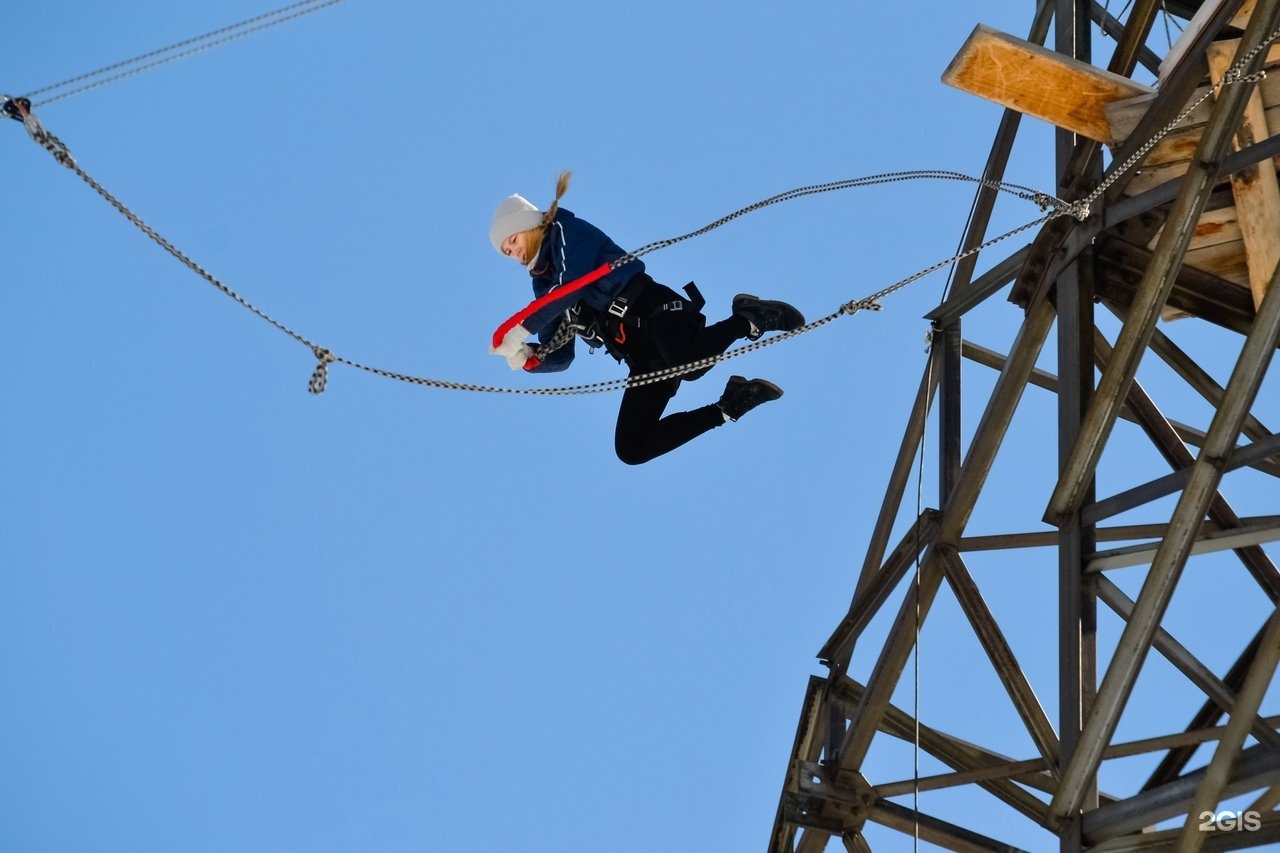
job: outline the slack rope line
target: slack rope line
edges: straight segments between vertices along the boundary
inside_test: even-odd
[[[27,93],[23,97],[30,101],[38,95],[48,96],[32,103],[32,107],[48,105],[126,78],[131,77],[261,31],[341,3],[346,0],[302,0],[275,10],[175,43],[165,47],[45,86]],[[63,92],[57,90],[75,87]]]
[[[1221,81],[1158,132],[1085,198],[1070,203],[1049,194],[1000,181],[983,180],[955,172],[936,170],[889,173],[797,188],[754,203],[688,234],[648,244],[612,263],[611,270],[648,253],[699,236],[758,209],[805,196],[844,189],[919,179],[950,180],[978,183],[1037,203],[1047,214],[906,277],[869,296],[842,304],[836,311],[792,331],[732,349],[720,355],[679,366],[619,379],[565,387],[528,389],[495,387],[413,376],[370,366],[338,355],[301,335],[248,301],[190,259],[78,166],[66,145],[43,127],[31,111],[32,103],[26,98],[0,95],[0,114],[20,120],[34,141],[46,149],[57,162],[71,170],[121,214],[168,253],[221,292],[311,351],[318,361],[308,386],[314,395],[326,390],[328,365],[338,363],[375,375],[419,386],[451,390],[529,396],[559,396],[593,394],[650,384],[681,376],[796,337],[861,310],[882,310],[879,300],[936,271],[1027,230],[1068,214],[1082,222],[1090,216],[1092,203],[1208,97],[1225,86],[1243,82],[1257,82],[1267,75],[1261,70],[1245,75],[1246,66],[1280,36],[1279,28],[1229,68]],[[344,1],[329,0],[308,12]],[[302,3],[279,11],[299,8]]]
[[[325,391],[329,364],[338,363],[378,376],[420,386],[450,390],[530,396],[560,396],[594,394],[655,383],[681,376],[799,336],[861,310],[881,311],[879,300],[948,265],[1020,233],[1067,214],[1070,206],[1045,194],[1002,183],[997,188],[1032,198],[1055,210],[957,255],[935,263],[864,298],[847,302],[829,314],[792,331],[743,345],[720,355],[648,373],[600,382],[556,388],[506,388],[421,377],[375,367],[335,354],[268,314],[215,277],[159,233],[80,167],[63,141],[42,126],[24,99],[4,97],[1,113],[22,121],[32,139],[48,151],[55,160],[75,174],[153,242],[216,289],[297,342],[310,349],[318,362],[309,383],[309,391],[316,395]],[[799,188],[750,205],[689,234],[651,243],[614,263],[620,265],[641,255],[690,239],[763,207],[812,194],[881,183],[930,178],[984,183],[979,179],[952,172],[926,171],[917,173],[898,172]]]
[[[498,347],[507,331],[528,317],[541,305],[566,296],[605,275],[654,251],[669,247],[709,232],[748,214],[779,203],[821,193],[913,180],[946,180],[975,183],[995,190],[1009,193],[1024,200],[1033,201],[1043,210],[1053,209],[1057,213],[1078,215],[1077,208],[1053,196],[1016,184],[990,179],[980,179],[953,171],[935,170],[918,170],[886,173],[796,188],[751,204],[696,230],[680,236],[652,242],[551,291],[504,321],[493,334],[493,346]],[[568,343],[572,336],[557,335],[552,341],[534,348],[539,359]],[[941,264],[944,266],[966,255],[959,255]],[[881,293],[867,299],[875,300]],[[940,267],[930,267],[930,272]]]
[[[1024,231],[1068,214],[1082,222],[1091,216],[1092,203],[1122,175],[1136,166],[1147,153],[1211,94],[1238,82],[1257,82],[1267,75],[1263,69],[1245,75],[1248,65],[1280,35],[1278,28],[1232,65],[1221,80],[1158,132],[1083,199],[1069,203],[1048,194],[1000,181],[991,181],[942,170],[890,173],[794,189],[745,207],[689,234],[649,244],[612,262],[610,270],[648,253],[706,233],[741,216],[767,206],[813,194],[861,186],[918,179],[955,180],[977,183],[1036,202],[1048,214],[931,266],[862,299],[845,303],[832,313],[795,330],[755,342],[708,359],[623,379],[557,388],[527,389],[503,388],[419,377],[377,368],[342,357],[313,342],[253,305],[181,252],[79,167],[63,142],[44,128],[33,114],[31,98],[0,95],[0,114],[22,121],[30,136],[60,163],[72,171],[154,242],[214,287],[313,352],[317,361],[308,389],[318,395],[326,388],[328,364],[339,363],[379,376],[421,386],[452,390],[537,396],[550,396],[597,393],[663,381],[799,336],[843,316],[863,310],[881,310],[878,300],[933,272]],[[214,46],[336,4],[345,0],[304,0],[273,12],[83,75],[31,92],[35,95],[86,80],[165,53],[213,39],[204,44],[43,101],[49,103],[161,65]]]

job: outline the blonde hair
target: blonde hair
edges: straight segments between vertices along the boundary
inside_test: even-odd
[[[544,230],[548,228],[553,221],[558,210],[560,200],[567,191],[572,173],[569,171],[563,171],[557,176],[555,197],[548,211],[544,214],[542,226]]]
[[[528,246],[529,256],[531,260],[538,257],[544,238],[554,221],[559,208],[559,202],[568,189],[572,173],[568,171],[562,171],[557,177],[554,200],[547,211],[543,215],[542,224],[538,227],[528,231]]]

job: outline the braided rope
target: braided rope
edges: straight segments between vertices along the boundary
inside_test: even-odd
[[[812,185],[793,189],[756,202],[731,213],[699,229],[677,237],[655,241],[621,257],[611,264],[612,270],[654,251],[665,248],[707,233],[741,217],[769,206],[811,195],[847,189],[915,180],[945,180],[976,183],[994,190],[1010,193],[1024,200],[1033,201],[1045,210],[1051,207],[1057,210],[1070,211],[1070,204],[1054,196],[1018,184],[990,179],[983,179],[948,170],[916,170],[884,173],[845,180]]]
[[[185,255],[79,167],[63,142],[45,129],[18,99],[2,96],[5,111],[16,110],[29,134],[58,161],[76,174],[127,219],[173,257],[229,297],[294,340],[310,348],[318,361],[309,383],[310,393],[319,394],[326,388],[328,366],[336,362],[378,376],[420,386],[451,390],[531,396],[552,396],[590,394],[650,384],[681,376],[798,336],[862,310],[881,310],[879,300],[942,268],[1038,225],[1069,214],[1082,221],[1090,216],[1092,203],[1116,180],[1135,165],[1205,99],[1225,86],[1264,78],[1265,70],[1246,76],[1242,71],[1257,54],[1280,37],[1280,28],[1230,67],[1222,80],[1157,133],[1084,199],[1069,203],[1052,195],[1008,182],[982,179],[946,170],[922,170],[887,173],[796,188],[748,205],[688,234],[649,243],[611,263],[613,270],[642,256],[704,234],[752,212],[773,205],[811,195],[845,189],[920,179],[947,180],[976,183],[1035,203],[1049,213],[968,250],[938,262],[867,297],[843,304],[835,311],[802,327],[695,362],[619,379],[566,387],[530,389],[506,388],[434,379],[389,371],[342,357],[316,344],[249,302]],[[330,0],[310,11],[344,0]],[[569,337],[556,334],[552,342]]]
[[[48,105],[126,78],[132,77],[179,60],[340,3],[346,0],[303,0],[273,11],[262,14],[159,49],[42,87],[26,94],[28,99],[107,74],[183,48],[189,48],[182,51],[52,96],[34,103],[34,107]]]
[[[216,289],[297,342],[311,350],[317,361],[307,389],[314,394],[322,393],[327,386],[329,364],[338,363],[375,375],[419,386],[450,390],[530,396],[558,396],[592,394],[661,382],[788,340],[863,310],[881,310],[879,300],[948,265],[1061,215],[1066,215],[1065,203],[1024,187],[1003,182],[985,181],[953,172],[933,171],[901,172],[799,188],[750,205],[689,234],[649,244],[617,261],[616,265],[707,232],[754,210],[803,196],[839,189],[930,177],[980,183],[1036,201],[1044,208],[1053,206],[1053,212],[1018,227],[980,245],[917,272],[865,298],[842,304],[836,311],[796,329],[698,361],[625,378],[566,387],[525,389],[471,384],[411,375],[375,367],[333,353],[265,312],[211,274],[143,220],[78,165],[63,142],[47,130],[18,100],[2,96],[6,107],[14,106],[30,136],[161,248]]]
[[[997,191],[1009,193],[1021,199],[1034,202],[1043,210],[1075,214],[1075,206],[1056,197],[1018,184],[990,179],[983,179],[948,170],[913,170],[883,173],[851,179],[806,186],[790,190],[756,202],[720,218],[696,230],[680,236],[652,242],[622,256],[610,263],[609,270],[615,270],[651,252],[666,248],[707,233],[748,214],[779,203],[813,195],[841,190],[916,180],[945,180],[974,183]],[[550,341],[536,348],[537,355],[542,358],[567,344],[574,336],[564,333],[563,324]],[[930,272],[957,260],[953,258],[929,269]]]
[[[42,146],[62,165],[72,171],[130,222],[174,258],[231,299],[290,337],[313,351],[322,365],[332,358],[326,350],[276,319],[250,302],[199,265],[143,220],[78,165],[65,144],[56,136],[44,128],[37,118],[26,109],[19,99],[5,99],[5,105],[15,110],[32,139]],[[324,381],[313,376],[312,384],[315,394],[323,390]]]

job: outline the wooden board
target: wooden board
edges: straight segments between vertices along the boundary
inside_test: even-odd
[[[1241,233],[1243,238],[1250,285],[1256,307],[1260,304],[1280,260],[1280,189],[1273,160],[1269,159],[1231,174],[1231,181]],[[1270,136],[1261,93],[1255,87],[1247,103],[1240,127],[1233,142],[1236,150],[1247,147]],[[1214,42],[1209,46],[1208,55],[1211,78],[1215,83],[1220,81],[1238,51],[1239,40]]]
[[[1108,104],[1104,109],[1108,119],[1110,132],[1116,139],[1123,140],[1127,139],[1155,99],[1155,94],[1151,93]],[[1188,102],[1201,102],[1172,134],[1194,132],[1198,135],[1200,126],[1207,121],[1212,109],[1212,100],[1201,100],[1210,88],[1206,86],[1197,89]],[[1261,93],[1264,106],[1269,109],[1280,107],[1280,75],[1270,74],[1256,86]],[[1263,65],[1268,69],[1280,66],[1280,44],[1273,44]]]
[[[1244,0],[1239,10],[1229,23],[1230,26],[1243,30],[1248,22],[1256,5],[1256,0]]]
[[[1238,244],[1242,239],[1235,207],[1227,207],[1204,213],[1197,222],[1196,227],[1188,245],[1188,252],[1228,244]],[[1147,247],[1153,250],[1163,230],[1163,225],[1148,242]]]
[[[1140,171],[1125,188],[1126,195],[1135,195],[1183,174],[1197,147],[1204,123],[1208,120],[1213,104],[1212,99],[1200,99],[1209,93],[1209,87],[1201,87],[1188,102],[1202,101],[1184,120],[1180,126],[1165,137],[1148,155]],[[1105,109],[1113,136],[1122,140],[1128,137],[1154,100],[1155,95],[1144,95],[1107,105]],[[1280,74],[1270,73],[1257,87],[1264,105],[1268,127],[1280,129]],[[1273,45],[1266,60],[1265,67],[1280,67],[1280,45]],[[1280,155],[1272,159],[1276,166],[1280,168]]]
[[[1250,287],[1243,240],[1235,207],[1229,207],[1204,213],[1198,220],[1183,263],[1246,288]],[[1154,249],[1161,232],[1157,231],[1148,244],[1148,249]],[[1164,319],[1172,319],[1167,314]]]
[[[1115,142],[1104,108],[1108,104],[1153,92],[1149,87],[983,25],[978,25],[941,77],[946,84],[1095,140],[1111,144]]]

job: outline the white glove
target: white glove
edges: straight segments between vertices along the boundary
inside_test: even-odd
[[[521,347],[528,349],[524,342],[530,336],[530,332],[522,325],[518,324],[507,332],[499,346],[490,349],[491,353],[510,358],[519,352]]]
[[[512,370],[521,370],[529,359],[533,357],[533,351],[530,346],[521,343],[516,351],[512,354],[506,355],[506,359],[509,366]]]

